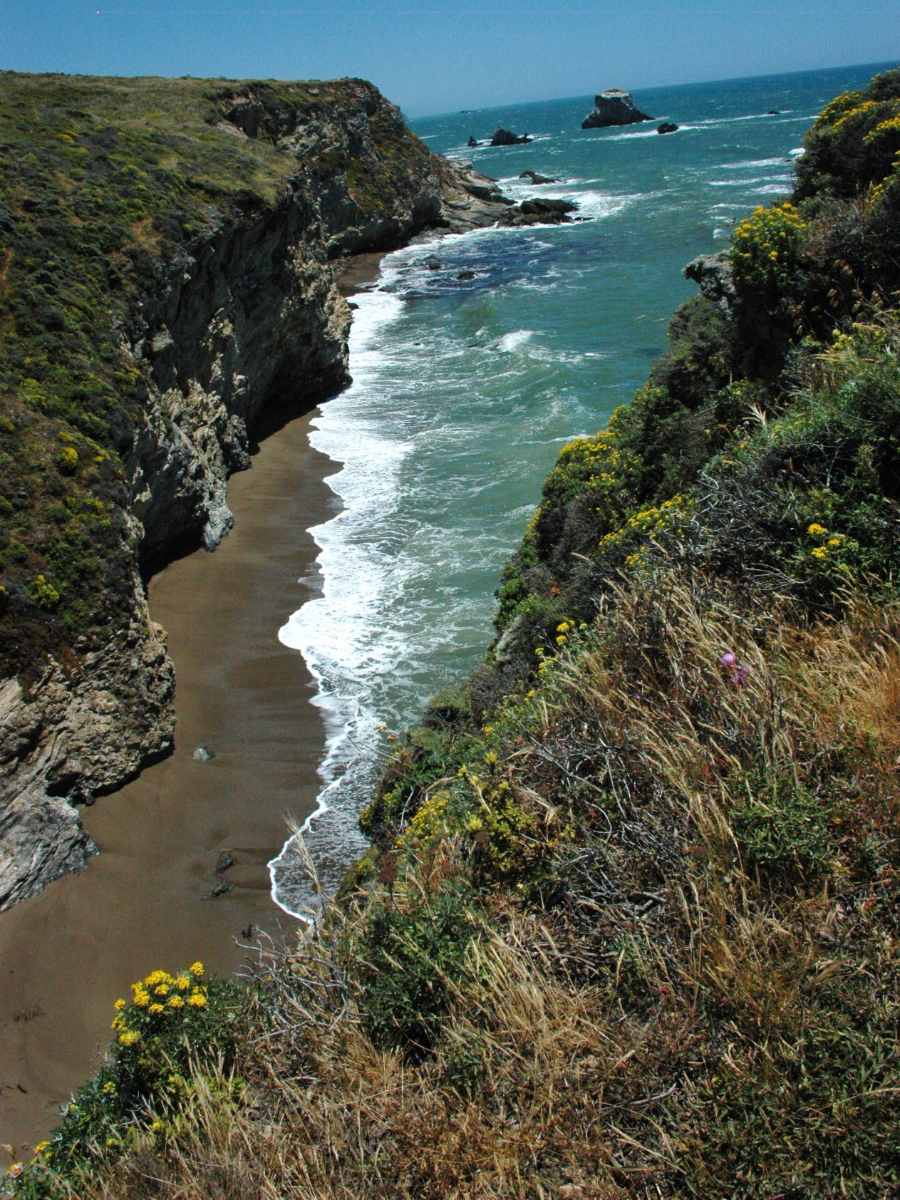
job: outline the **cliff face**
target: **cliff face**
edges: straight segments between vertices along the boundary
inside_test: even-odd
[[[23,143],[24,172],[7,155],[0,199],[0,324],[6,336],[0,369],[2,479],[0,505],[0,909],[33,894],[64,871],[80,868],[93,850],[72,805],[113,789],[172,746],[174,679],[163,632],[149,620],[142,579],[176,553],[201,544],[212,550],[232,525],[225,488],[230,472],[250,466],[251,435],[258,422],[305,410],[346,384],[349,308],[336,290],[330,261],[352,252],[396,247],[425,227],[490,223],[498,206],[467,191],[472,182],[434,156],[406,129],[398,110],[363,80],[294,84],[33,77],[0,76],[8,151]]]

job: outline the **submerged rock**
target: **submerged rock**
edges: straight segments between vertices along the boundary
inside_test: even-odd
[[[469,148],[474,148],[479,145],[478,141],[471,135],[468,139],[467,144]]]
[[[596,95],[594,110],[586,116],[582,123],[582,129],[624,125],[653,119],[637,108],[630,93],[621,89],[613,88]]]
[[[555,183],[559,182],[559,178],[544,176],[532,170],[525,170],[519,176],[520,179],[527,179],[533,184],[538,185],[542,184]]]
[[[675,122],[662,122],[657,128],[657,134],[668,134],[676,132],[679,128],[679,127]]]
[[[205,763],[211,761],[215,756],[215,754],[205,746],[201,745],[194,750],[192,757],[194,761]]]

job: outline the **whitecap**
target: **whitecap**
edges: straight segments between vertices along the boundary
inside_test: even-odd
[[[785,164],[785,157],[774,157],[772,158],[718,164],[716,169],[733,170],[743,170],[747,169],[771,166],[779,166],[783,167]]]
[[[514,352],[522,347],[531,340],[534,335],[534,331],[530,330],[518,330],[509,333],[500,338],[497,344],[497,348],[502,351],[509,353]]]

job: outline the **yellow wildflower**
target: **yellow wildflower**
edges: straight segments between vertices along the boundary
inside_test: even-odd
[[[168,1005],[170,1008],[177,1009],[184,1006],[184,1000],[181,995],[175,994],[168,999]]]
[[[123,1010],[126,1006],[127,1003],[125,999],[121,998],[117,998],[114,1004],[114,1008],[119,1011]]]
[[[842,535],[835,535],[828,539],[827,545],[830,547],[837,547],[841,545],[844,539]]]
[[[810,555],[820,560],[827,558],[828,551],[826,547],[821,546],[815,548],[810,551]]]
[[[50,1141],[45,1139],[40,1141],[34,1146],[33,1151],[34,1156],[38,1156],[44,1153],[50,1147]]]
[[[115,1093],[116,1089],[116,1085],[111,1081],[106,1081],[108,1082],[104,1083],[101,1090],[103,1094],[110,1095]]]
[[[124,1022],[122,1018],[117,1016],[111,1023],[111,1029],[116,1031],[125,1027]]]
[[[196,977],[202,977],[204,973],[204,966],[201,961],[197,961],[190,965],[189,972]]]
[[[193,991],[188,999],[188,1004],[193,1007],[200,1008],[205,1007],[207,1003],[207,998],[201,991]]]
[[[175,980],[175,986],[181,991],[185,991],[189,989],[191,984],[190,978],[186,974],[182,973],[177,976]]]
[[[149,1010],[148,1010],[151,1014],[156,1015],[164,1011],[164,1006],[159,1003],[154,1003],[149,1006]]]
[[[807,533],[812,536],[821,536],[827,533],[827,528],[816,522],[812,522],[807,529]]]
[[[141,1035],[139,1031],[132,1029],[127,1029],[119,1034],[118,1040],[119,1044],[128,1047],[134,1045],[141,1039]]]
[[[155,987],[154,991],[155,995],[163,997],[169,994],[170,989],[169,985],[165,984],[160,984],[159,986]]]

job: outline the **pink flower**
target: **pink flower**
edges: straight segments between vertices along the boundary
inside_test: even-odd
[[[732,684],[737,687],[743,687],[749,676],[750,668],[743,664],[739,663],[735,654],[731,651],[727,651],[720,656],[719,661],[720,665],[725,669]]]

